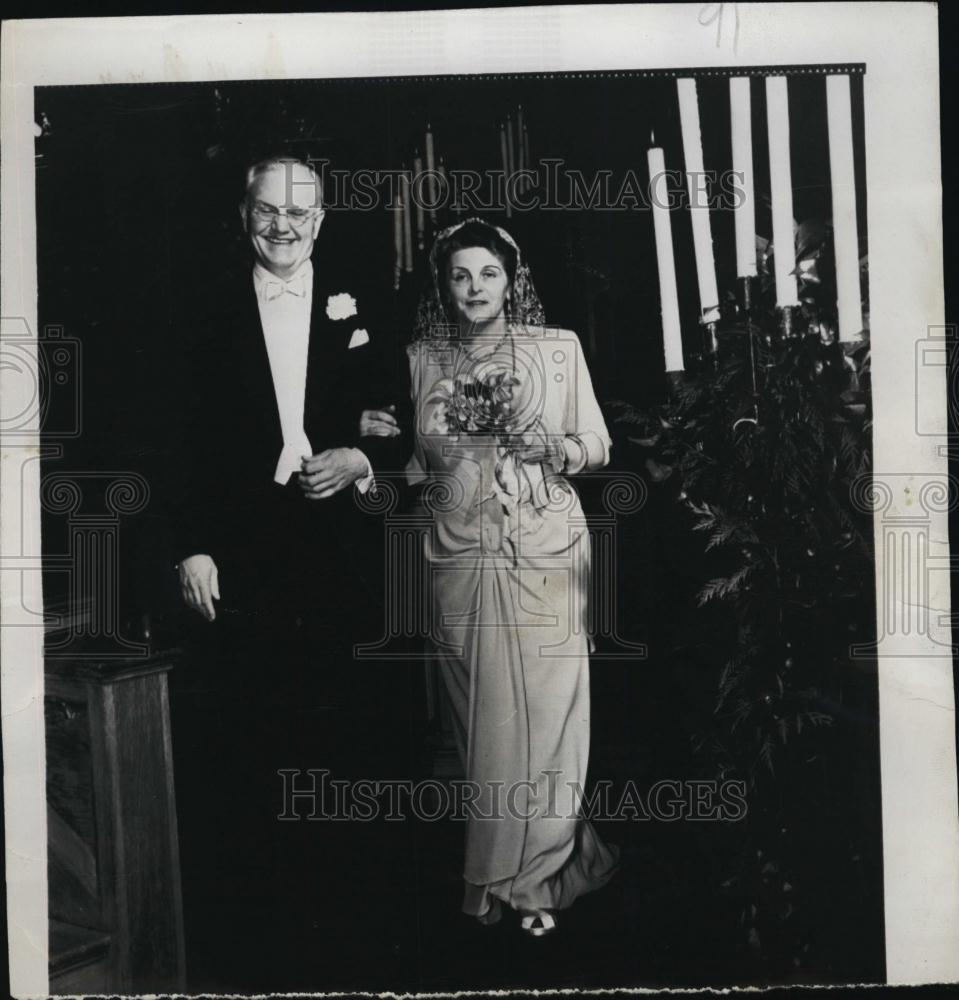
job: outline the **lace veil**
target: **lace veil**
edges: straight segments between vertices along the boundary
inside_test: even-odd
[[[545,326],[545,316],[542,304],[534,288],[529,269],[516,242],[508,232],[477,217],[472,217],[445,229],[437,235],[430,253],[430,284],[424,291],[419,301],[414,328],[414,341],[445,337],[452,324],[443,304],[440,292],[442,277],[438,272],[438,263],[450,238],[465,225],[479,223],[492,229],[516,251],[517,261],[516,274],[511,288],[508,318],[509,326]]]

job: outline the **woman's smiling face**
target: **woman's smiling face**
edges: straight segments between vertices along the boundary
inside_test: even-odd
[[[470,247],[456,250],[450,257],[446,275],[448,299],[456,320],[462,325],[470,327],[477,324],[486,324],[499,319],[503,316],[509,288],[509,280],[503,262],[489,250],[483,247]]]

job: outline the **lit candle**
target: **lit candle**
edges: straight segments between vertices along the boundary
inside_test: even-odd
[[[517,131],[516,135],[518,168],[521,173],[526,168],[525,153],[523,144],[524,118],[522,105],[519,105],[517,111]]]
[[[694,244],[701,310],[701,316],[704,322],[715,322],[719,317],[719,297],[717,287],[708,201],[708,193],[706,187],[696,86],[695,79],[685,78],[677,80],[681,124]]]
[[[506,128],[507,148],[507,168],[508,176],[511,176],[515,171],[515,151],[513,121],[511,117],[507,116]]]
[[[839,341],[854,342],[861,339],[863,327],[860,279],[850,88],[849,77],[844,75],[830,75],[826,79],[827,101],[827,113],[832,201],[832,216],[838,303]]]
[[[420,250],[424,249],[425,214],[422,203],[422,187],[423,161],[417,149],[414,157],[413,170],[413,178],[411,191],[414,197],[416,212],[417,245]]]
[[[448,200],[448,204],[453,213],[458,216],[465,210],[456,198],[456,193],[450,185],[444,159],[440,157],[439,171],[445,182],[444,189],[447,193]]]
[[[432,133],[430,124],[427,124],[425,136],[425,146],[426,168],[428,174],[427,185],[427,189],[429,193],[429,202],[431,206],[435,206],[436,202],[436,190],[434,174],[435,166],[433,133]],[[435,223],[436,219],[436,211],[435,207],[431,207],[429,211],[431,221]]]
[[[790,155],[790,139],[787,80],[784,76],[766,77],[767,114],[770,167],[770,179],[777,307],[795,306],[799,305],[796,274],[795,246]]]
[[[506,218],[511,218],[511,206],[509,200],[506,196],[506,180],[509,175],[509,170],[508,147],[505,126],[501,125],[500,130],[500,144],[504,178],[503,188]]]
[[[412,226],[411,221],[410,192],[410,177],[404,163],[401,178],[401,193],[403,224],[404,258],[404,267],[407,272],[413,272]]]
[[[441,155],[438,165],[437,170],[442,182],[440,186],[443,199],[444,206],[448,205],[448,200],[450,196],[450,192],[444,159]]]
[[[394,251],[393,286],[395,290],[399,290],[401,275],[403,268],[403,229],[402,200],[397,189],[393,207],[393,239]]]
[[[684,366],[677,286],[667,184],[663,149],[654,145],[647,152],[650,181],[650,199],[652,206],[660,289],[665,365],[667,372],[684,371]],[[651,143],[656,142],[651,133]]]
[[[757,276],[755,210],[750,81],[749,77],[733,77],[729,80],[733,170],[741,179],[741,200],[734,210],[735,235],[737,260],[737,276],[741,278]]]
[[[527,126],[524,123],[522,135],[522,140],[524,155],[524,160],[527,170],[532,170],[529,146],[529,138]],[[524,189],[530,187],[534,181],[529,178],[524,186]]]

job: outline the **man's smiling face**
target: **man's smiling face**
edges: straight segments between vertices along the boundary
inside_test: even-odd
[[[243,223],[257,259],[263,267],[280,278],[288,278],[309,258],[324,215],[321,205],[319,185],[316,176],[307,165],[296,162],[277,162],[269,166],[254,178],[247,191],[247,197],[241,208]]]

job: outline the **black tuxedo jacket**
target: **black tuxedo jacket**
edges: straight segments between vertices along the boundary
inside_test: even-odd
[[[374,548],[381,539],[380,521],[362,509],[353,485],[330,498],[309,501],[301,492],[295,477],[284,487],[273,481],[283,442],[272,377],[252,277],[252,262],[205,284],[188,297],[183,324],[187,340],[183,389],[190,395],[180,434],[182,458],[178,471],[175,560],[197,553],[210,554],[218,565],[224,605],[229,594],[242,600],[260,600],[264,591],[321,589],[358,570],[373,580],[380,574]],[[384,405],[381,358],[390,355],[396,335],[383,318],[385,296],[346,268],[343,260],[318,241],[313,257],[314,280],[303,426],[315,453],[337,447],[359,447],[368,453],[374,468],[396,464],[395,451],[359,438],[360,411]],[[356,314],[340,320],[327,316],[328,299],[343,292],[357,301]],[[366,331],[370,343],[350,348],[355,331]]]

